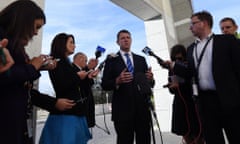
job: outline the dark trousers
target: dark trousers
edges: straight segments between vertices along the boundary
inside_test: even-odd
[[[142,122],[139,120],[135,120],[137,121],[129,123],[123,122],[114,122],[115,132],[116,130],[117,136],[117,144],[133,144],[134,142],[134,136],[135,138],[135,144],[149,144],[151,143],[150,132],[150,122]]]
[[[238,115],[237,111],[239,111],[239,108],[233,109],[223,108],[220,102],[220,99],[215,91],[200,91],[200,104],[201,114],[203,122],[203,131],[206,144],[225,144],[223,130],[225,131],[229,144],[235,144],[239,143],[240,133],[239,134],[240,126],[240,121],[237,115]]]

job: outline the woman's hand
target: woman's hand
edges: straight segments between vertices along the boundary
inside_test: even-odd
[[[36,69],[37,70],[51,70],[55,68],[56,68],[57,64],[58,59],[57,61],[57,59],[52,59],[52,57],[47,55],[41,55],[37,57],[33,57],[30,61],[30,65],[31,63]]]
[[[98,74],[100,71],[98,68],[97,70],[93,70],[89,72],[88,77],[90,79],[95,78]]]
[[[72,100],[67,99],[63,98],[59,98],[58,100],[57,98],[57,101],[55,105],[55,106],[58,110],[63,111],[70,109],[77,104]]]

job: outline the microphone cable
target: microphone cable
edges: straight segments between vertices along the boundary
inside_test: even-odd
[[[183,136],[183,138],[189,135],[190,134],[191,128],[189,118],[189,114],[188,107],[186,101],[183,96],[179,87],[177,87],[177,92],[184,104],[185,108],[185,115],[187,123],[188,129],[187,133]],[[190,144],[193,144],[198,143],[196,142],[200,139],[202,131],[202,124],[200,116],[198,107],[196,102],[194,102],[195,110],[199,126],[199,130],[198,134],[193,140]],[[173,70],[172,73],[174,76]]]
[[[188,106],[185,99],[184,98],[180,89],[179,86],[176,88],[176,92],[180,98],[184,105],[185,109],[185,117],[187,124],[187,131],[185,135],[183,135],[183,139],[188,136],[189,136],[191,129],[190,125],[189,116]],[[173,71],[169,72],[173,74],[171,75],[174,75],[174,72]]]
[[[186,133],[183,137],[184,138],[188,136],[189,136],[191,130],[189,129],[191,129],[190,125],[189,116],[188,107],[186,102],[181,92],[179,87],[175,88],[177,89],[177,92],[181,99],[184,105],[185,109],[185,116],[187,124],[188,129]]]
[[[197,117],[199,125],[199,131],[197,136],[191,144],[198,143],[196,142],[200,139],[202,132],[202,125],[201,118],[199,112],[199,110],[197,104],[195,104],[195,110]],[[201,137],[201,139],[202,139],[202,138]]]

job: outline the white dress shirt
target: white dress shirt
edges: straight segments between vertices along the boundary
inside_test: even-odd
[[[199,58],[203,49],[207,42],[209,38],[210,40],[207,45],[201,61],[199,67],[198,76],[199,82],[199,86],[201,90],[215,90],[216,88],[215,83],[213,78],[212,67],[212,58],[213,42],[213,38],[211,38],[212,34],[213,33],[209,34],[207,38],[200,40],[201,39],[196,39],[196,43],[197,43],[194,48],[193,55],[196,69],[199,61],[197,60],[197,56]]]
[[[127,66],[127,60],[125,55],[123,55],[127,52],[125,52],[121,50],[120,49],[120,53],[124,61],[126,66]],[[128,52],[129,56],[130,59],[133,66],[134,67],[133,57],[131,52]]]

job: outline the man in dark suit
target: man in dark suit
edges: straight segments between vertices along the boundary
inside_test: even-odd
[[[240,127],[240,120],[238,115],[240,111],[240,46],[236,38],[232,35],[216,35],[212,33],[213,18],[209,12],[203,11],[202,12],[198,12],[192,15],[190,29],[196,38],[195,42],[187,49],[187,58],[188,64],[187,66],[180,63],[170,63],[175,73],[179,75],[185,76],[185,78],[192,78],[196,80],[198,87],[198,94],[200,110],[203,122],[203,131],[206,142],[206,144],[225,144],[223,129],[225,132],[229,144],[234,144],[239,143],[239,139],[240,135],[239,131]],[[197,91],[193,90],[195,94]]]
[[[87,98],[87,103],[86,114],[88,126],[90,128],[95,126],[95,104],[93,94],[91,88],[94,83],[93,77],[97,76],[98,72],[97,70],[94,71],[93,69],[97,66],[98,62],[98,60],[96,59],[91,59],[90,58],[89,63],[87,57],[84,53],[81,52],[79,52],[75,54],[73,58],[73,67],[80,77],[82,81],[82,82],[80,85],[82,95]],[[87,63],[88,62],[88,65]]]
[[[136,137],[135,140],[136,144],[150,144],[150,130],[151,114],[149,108],[149,98],[151,94],[151,87],[153,87],[153,74],[148,67],[144,57],[134,54],[130,49],[132,40],[130,32],[126,30],[120,30],[117,35],[117,43],[120,47],[120,51],[118,52],[116,57],[111,58],[107,60],[104,68],[102,80],[102,88],[105,90],[113,90],[112,107],[112,119],[114,123],[115,130],[117,134],[117,144],[134,144],[134,136]],[[128,52],[128,57],[124,56]]]

